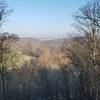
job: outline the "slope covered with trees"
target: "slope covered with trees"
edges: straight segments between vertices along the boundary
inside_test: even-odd
[[[74,21],[75,19],[74,25],[77,30],[78,35],[76,36],[70,35],[70,38],[65,39],[47,40],[42,40],[30,38],[21,38],[19,39],[15,34],[11,34],[7,32],[4,32],[0,33],[0,100],[100,100],[100,34],[99,36],[100,28],[100,4],[99,0],[95,0],[91,2],[89,2],[84,6],[79,9],[77,13],[74,14]],[[7,8],[7,6],[5,0],[1,0],[0,3],[0,25],[1,27],[4,21],[5,21],[5,17],[12,11]]]

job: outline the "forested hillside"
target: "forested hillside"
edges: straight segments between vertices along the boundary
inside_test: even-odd
[[[67,38],[51,39],[24,38],[20,38],[18,35],[12,34],[8,32],[2,32],[1,30],[0,37],[0,100],[100,100],[100,4],[99,0],[92,0],[94,1],[89,1],[86,5],[81,7],[74,15],[73,13],[74,21],[73,25],[77,31],[76,35],[71,34],[70,32]],[[0,29],[4,22],[5,22],[5,18],[12,12],[12,9],[8,9],[7,2],[4,0],[0,0]]]

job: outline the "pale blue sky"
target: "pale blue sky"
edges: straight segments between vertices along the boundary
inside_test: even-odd
[[[87,2],[87,0],[8,0],[9,9],[10,8],[14,8],[14,10],[12,14],[8,17],[8,20],[3,27],[3,30],[6,31],[17,34],[21,37],[51,37],[49,38],[55,37],[59,37],[66,36],[66,33],[74,31],[71,25],[71,24],[73,21],[72,14],[77,11],[80,6],[85,5],[83,4]]]

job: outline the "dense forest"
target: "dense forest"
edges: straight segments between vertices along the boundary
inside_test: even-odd
[[[58,39],[44,40],[32,38],[21,38],[14,34],[12,34],[8,32],[1,32],[0,35],[0,100],[100,100],[100,33],[100,4],[99,0],[94,0],[93,2],[89,2],[78,10],[78,12],[74,13],[73,17],[74,17],[73,25],[76,29],[78,35],[74,35],[70,33],[68,37],[66,38]],[[5,21],[5,19],[11,12],[12,14],[12,9],[9,9],[5,1],[6,0],[0,0],[0,28]]]

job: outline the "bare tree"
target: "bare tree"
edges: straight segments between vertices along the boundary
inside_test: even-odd
[[[17,37],[13,34],[4,33],[0,33],[0,72],[2,80],[3,94],[3,100],[6,100],[6,92],[5,81],[6,67],[6,62],[5,64],[6,56],[5,55],[10,52],[11,44],[11,43],[17,39]],[[0,0],[0,29],[1,27],[5,21],[7,16],[7,15],[11,13],[11,11],[12,10],[8,9],[7,4],[5,0]]]
[[[91,89],[92,94],[91,94],[93,98],[93,100],[98,100],[98,90],[96,76],[97,72],[96,74],[96,65],[97,67],[96,63],[97,49],[97,37],[100,31],[100,4],[99,0],[93,0],[92,2],[88,2],[87,5],[86,5],[79,9],[79,13],[78,11],[74,16],[75,22],[75,24],[74,24],[77,29],[82,36],[83,34],[84,41],[84,45],[86,49],[85,49],[87,53],[88,57],[85,59],[89,59],[89,65],[86,66],[89,67],[90,64],[90,70],[88,67],[89,70],[87,71],[91,70],[91,75],[92,91]],[[79,41],[80,43],[78,44],[81,44],[81,42]],[[79,60],[81,59],[80,57]]]
[[[3,96],[3,100],[6,100],[6,83],[5,85],[6,81],[6,75],[7,69],[6,71],[7,67],[6,63],[7,57],[6,55],[10,53],[11,51],[11,45],[18,39],[16,35],[12,34],[11,35],[8,33],[2,33],[4,34],[0,34],[0,66],[1,64],[0,68],[0,72],[2,80]]]
[[[0,29],[1,27],[6,20],[6,17],[14,10],[12,9],[8,9],[8,6],[5,0],[0,0]]]

